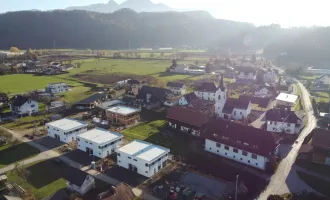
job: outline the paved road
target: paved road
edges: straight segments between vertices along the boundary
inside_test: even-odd
[[[53,150],[49,150],[49,149],[35,142],[23,137],[19,134],[13,131],[0,126],[0,129],[10,132],[13,136],[14,137],[23,142],[29,143],[32,146],[40,150],[41,152],[36,156],[26,160],[19,162],[20,164],[25,165],[36,162],[53,158],[57,157],[60,159],[65,163],[74,167],[82,170],[112,185],[116,185],[120,183],[121,182],[117,180],[104,174],[98,172],[98,171],[90,169],[89,165],[82,168],[81,169],[81,165],[79,163],[75,162],[67,157],[62,155],[59,153]],[[140,196],[147,200],[159,200],[159,199],[137,188],[132,188],[133,192],[136,196]],[[14,169],[15,165],[16,164],[12,164],[0,169],[0,174],[2,174]]]
[[[270,184],[268,186],[265,191],[262,192],[258,198],[260,200],[266,200],[270,194],[282,194],[292,192],[300,192],[304,189],[307,189],[307,191],[314,191],[310,187],[305,184],[299,177],[296,172],[296,167],[293,167],[296,158],[299,150],[305,137],[316,127],[316,120],[313,114],[312,106],[309,98],[309,94],[305,87],[297,80],[296,80],[302,91],[302,98],[305,104],[305,109],[306,115],[308,119],[308,123],[301,133],[298,139],[298,144],[294,144],[292,149],[288,155],[282,160],[276,172],[271,178]]]

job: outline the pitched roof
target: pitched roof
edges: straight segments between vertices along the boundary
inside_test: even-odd
[[[146,99],[147,94],[151,94],[153,96],[151,97],[153,101],[162,101],[166,100],[168,96],[171,92],[170,90],[164,88],[154,87],[144,85],[140,90],[136,98],[139,99]]]
[[[198,99],[199,99],[194,92],[193,92],[186,94],[183,96],[186,100],[188,103],[188,104],[192,101]]]
[[[140,82],[139,81],[134,79],[131,79],[126,82],[131,85],[136,84],[140,84]]]
[[[19,95],[17,95],[13,97],[10,99],[10,104],[14,106],[18,106],[19,107],[26,103],[26,102],[30,100],[30,98],[25,96]]]
[[[328,149],[330,148],[330,131],[328,130],[319,128],[315,128],[312,132],[314,134],[312,138],[312,145],[315,147],[323,148]]]
[[[113,187],[109,190],[98,195],[99,199],[102,200],[133,200],[135,197],[134,192],[133,194],[132,190],[129,185],[125,184],[126,183],[121,183],[115,187]]]
[[[262,97],[258,97],[247,95],[240,95],[239,98],[239,100],[247,101],[251,101],[252,104],[258,104],[260,108],[261,107],[266,108],[268,105],[271,99],[267,97],[266,98]]]
[[[174,120],[187,124],[198,127],[202,127],[203,125],[207,123],[208,120],[207,115],[201,112],[193,110],[193,109],[184,108],[175,106],[175,107],[170,108],[167,113],[167,118],[170,119]]]
[[[251,73],[255,74],[257,71],[257,69],[252,67],[242,67],[237,70],[240,72],[242,72],[246,74]]]
[[[247,126],[240,124],[221,119],[217,119],[209,122],[206,127],[206,138],[210,140],[214,141],[234,147],[256,154],[264,156],[269,156],[269,153],[273,151],[277,146],[281,139],[282,138],[274,133],[270,133],[264,130],[254,128],[254,127]]]
[[[249,99],[240,99],[228,98],[225,104],[222,112],[227,114],[231,114],[234,109],[235,108],[240,109],[247,110],[248,107],[250,102]]]
[[[204,82],[198,87],[197,91],[210,92],[216,92],[217,88],[214,82]]]
[[[271,109],[267,111],[265,117],[266,115],[266,120],[273,121],[291,123],[295,123],[295,124],[299,121],[297,120],[301,120],[294,111],[289,110],[285,109]]]
[[[204,101],[198,98],[199,99],[192,100],[190,103],[191,107],[194,109],[198,110],[202,110],[204,107]]]
[[[85,180],[88,175],[87,173],[71,166],[70,166],[67,172],[64,177],[64,178],[72,184],[73,184],[80,187],[82,186]]]
[[[106,97],[106,95],[102,93],[97,93],[95,94],[90,96],[85,99],[82,100],[74,104],[80,104],[78,105],[85,104],[90,104],[95,102],[96,101],[102,100],[101,99]]]
[[[166,86],[168,87],[181,88],[185,85],[184,84],[179,82],[168,82]]]

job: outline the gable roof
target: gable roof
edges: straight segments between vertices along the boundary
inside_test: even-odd
[[[64,177],[64,178],[72,184],[73,184],[80,187],[82,186],[86,178],[89,174],[88,174],[85,172],[71,166],[70,166],[67,172]]]
[[[277,146],[281,139],[282,138],[274,133],[270,133],[264,130],[254,128],[254,127],[244,125],[232,122],[222,119],[217,119],[209,122],[206,127],[206,139],[207,139],[231,146],[256,154],[264,156],[269,156],[269,153],[273,151]]]
[[[171,108],[170,108],[167,113],[167,118],[170,119],[174,120],[187,124],[197,127],[201,127],[206,124],[208,120],[207,115],[201,112],[193,110],[193,109],[184,108],[176,106]]]
[[[200,99],[196,96],[195,92],[191,92],[191,93],[186,94],[183,96],[186,100],[188,103],[188,104],[192,101],[198,99]]]
[[[197,91],[206,92],[216,92],[217,88],[214,82],[204,82],[198,87]]]
[[[184,84],[179,82],[168,82],[166,86],[168,87],[181,88],[185,85]]]
[[[95,94],[90,96],[85,99],[82,100],[74,104],[80,104],[78,105],[85,104],[91,104],[95,102],[95,101],[99,101],[107,96],[106,95],[106,94],[101,93],[97,93]]]
[[[240,95],[239,98],[239,100],[247,101],[251,101],[252,104],[258,104],[259,108],[260,107],[266,108],[268,105],[271,99],[272,98],[266,97],[267,98],[261,97],[259,97],[247,95]]]
[[[231,114],[234,109],[235,108],[240,109],[247,110],[248,107],[250,102],[248,99],[239,99],[229,98],[227,99],[222,112],[227,114]]]
[[[294,111],[289,110],[285,109],[271,109],[267,111],[265,115],[266,119],[266,120],[273,121],[291,123],[295,123],[295,124],[299,121],[297,120],[301,120]]]
[[[148,93],[152,95],[152,100],[155,101],[164,101],[166,100],[168,96],[171,92],[170,90],[164,88],[154,87],[144,85],[140,90],[136,98],[145,100]]]
[[[202,110],[204,107],[204,101],[198,98],[198,99],[193,100],[190,102],[190,106],[194,109],[198,110]]]
[[[10,99],[10,103],[12,106],[16,106],[19,107],[26,103],[26,102],[30,100],[30,98],[25,96],[19,95],[17,95],[15,96]]]
[[[121,183],[115,187],[113,187],[109,190],[98,195],[99,199],[102,200],[133,200],[135,197],[134,192],[133,194],[132,190],[129,185],[125,184],[126,183]]]
[[[252,67],[241,67],[237,70],[240,72],[242,72],[246,74],[253,73],[254,75],[257,71],[257,69]]]
[[[315,147],[323,148],[325,149],[329,149],[330,147],[330,131],[325,129],[317,128],[316,128],[311,132],[314,134],[312,138],[312,145]]]

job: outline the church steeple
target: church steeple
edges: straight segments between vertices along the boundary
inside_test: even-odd
[[[226,90],[225,89],[223,77],[222,73],[220,76],[221,76],[220,79],[219,87],[221,90],[222,91]]]

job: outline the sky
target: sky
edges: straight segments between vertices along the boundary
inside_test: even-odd
[[[163,3],[173,8],[182,9],[205,10],[211,13],[214,17],[224,19],[248,22],[258,25],[279,24],[283,27],[302,26],[311,26],[315,25],[320,26],[330,26],[330,12],[328,12],[329,0],[150,0],[155,3]],[[87,5],[95,3],[107,3],[109,0],[0,0],[0,13],[11,11],[36,9],[41,10],[48,10],[65,8],[71,6],[78,6]],[[118,3],[121,3],[126,0],[114,0]]]

